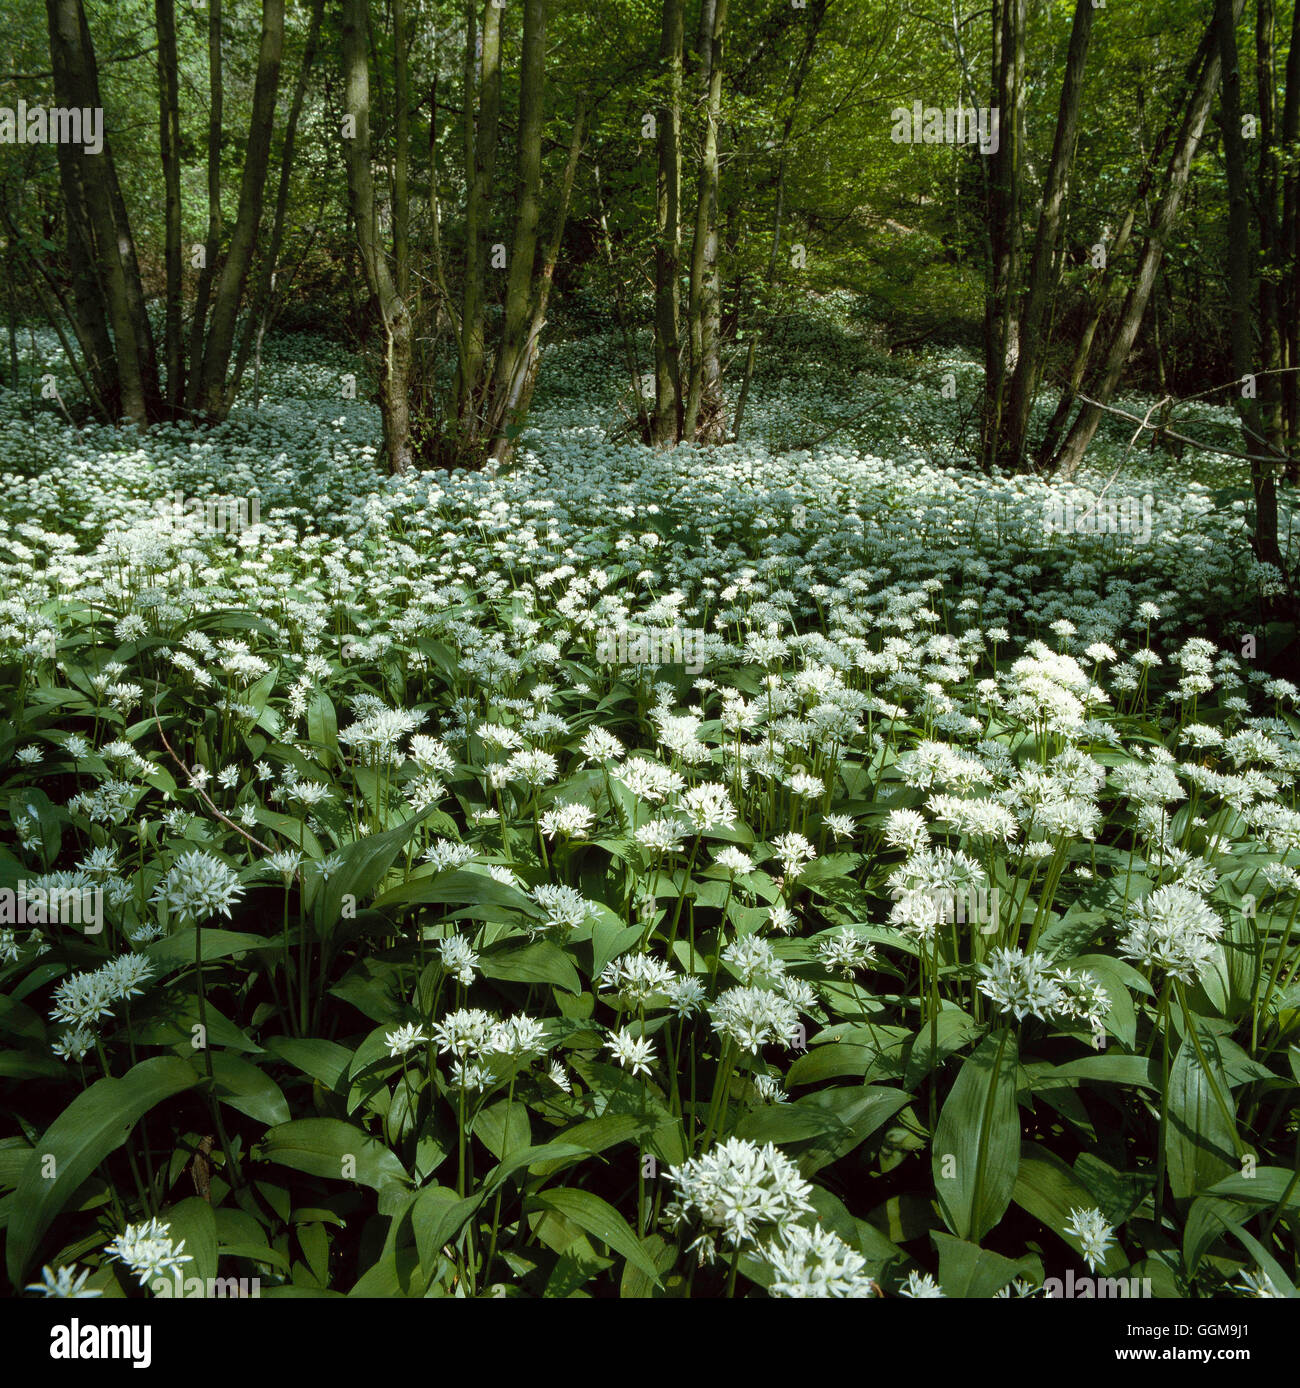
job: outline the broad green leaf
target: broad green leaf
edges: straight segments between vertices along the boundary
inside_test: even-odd
[[[204,927],[202,933],[202,959],[206,962],[257,949],[279,948],[280,942],[259,935]],[[195,928],[186,927],[149,944],[143,951],[163,974],[195,963]]]
[[[1041,1282],[1042,1265],[1036,1257],[1028,1255],[1018,1260],[1010,1259],[939,1231],[933,1231],[932,1237],[939,1254],[938,1280],[946,1296],[951,1298],[986,1299],[993,1297],[1017,1277],[1022,1277],[1034,1284]]]
[[[1224,1177],[1241,1168],[1235,1157],[1235,1134],[1214,1095],[1212,1084],[1217,1084],[1219,1095],[1231,1105],[1231,1093],[1218,1058],[1212,1035],[1202,1029],[1199,1034],[1210,1073],[1203,1068],[1190,1035],[1184,1038],[1170,1071],[1167,1095],[1167,1163],[1170,1191],[1177,1198],[1186,1198],[1208,1189]]]
[[[334,1180],[354,1181],[377,1190],[409,1183],[406,1172],[393,1152],[358,1128],[339,1119],[327,1118],[298,1119],[270,1128],[258,1145],[262,1157],[313,1175]]]
[[[212,1050],[211,1059],[216,1097],[229,1106],[268,1126],[289,1123],[291,1115],[287,1100],[275,1081],[254,1064],[228,1052]],[[196,1056],[192,1062],[200,1075],[206,1071],[202,1059]]]
[[[510,981],[550,984],[576,994],[582,993],[582,984],[578,971],[567,953],[552,941],[539,940],[525,946],[483,951],[480,967],[484,977]]]
[[[410,1216],[421,1267],[431,1273],[436,1266],[436,1258],[440,1249],[453,1242],[482,1200],[482,1195],[473,1195],[462,1198],[449,1188],[433,1185],[420,1191],[411,1207]]]
[[[1019,1160],[1020,1140],[1016,1094],[1017,1045],[1013,1032],[1005,1027],[989,1035],[964,1062],[939,1117],[931,1148],[933,1176],[943,1217],[949,1228],[961,1238],[977,1242],[998,1223],[1012,1198]]]
[[[654,1262],[642,1247],[633,1230],[616,1210],[600,1197],[578,1188],[538,1191],[527,1198],[526,1209],[552,1209],[569,1219],[632,1263],[655,1285],[659,1285],[659,1272]]]
[[[15,1210],[5,1243],[9,1281],[19,1285],[36,1251],[40,1239],[71,1196],[107,1155],[122,1145],[141,1116],[162,1101],[195,1085],[199,1078],[189,1062],[174,1056],[158,1056],[139,1062],[121,1078],[101,1078],[74,1099],[44,1133],[15,1193]]]
[[[341,850],[342,863],[330,876],[315,901],[314,910],[318,932],[325,938],[332,932],[342,913],[344,897],[351,896],[359,906],[374,893],[410,838],[434,807],[430,807],[393,828],[357,840]]]
[[[1066,1231],[1074,1210],[1098,1207],[1098,1202],[1093,1193],[1064,1161],[1045,1148],[1026,1143],[1022,1151],[1013,1193],[1015,1203],[1040,1221],[1078,1252],[1082,1249],[1079,1240]],[[1108,1273],[1124,1266],[1127,1261],[1117,1243],[1109,1248],[1099,1270]]]
[[[196,1196],[191,1196],[165,1209],[158,1218],[170,1226],[170,1236],[176,1244],[184,1241],[184,1252],[192,1257],[193,1261],[182,1266],[182,1278],[197,1277],[205,1280],[217,1276],[218,1260],[218,1240],[216,1220],[210,1203]]]

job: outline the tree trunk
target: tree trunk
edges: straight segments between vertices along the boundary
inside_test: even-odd
[[[299,72],[286,124],[282,148],[276,200],[268,249],[261,259],[258,276],[250,302],[247,327],[240,344],[230,391],[232,398],[237,395],[253,348],[260,343],[270,319],[287,214],[297,130],[318,43],[325,0],[313,0],[312,11]],[[254,406],[257,402],[257,383],[255,373]]]
[[[200,370],[208,311],[223,231],[221,204],[221,150],[223,138],[224,89],[222,55],[222,0],[208,0],[208,25],[209,114],[207,137],[207,184],[208,222],[191,326],[189,356],[190,370],[185,399],[186,407],[192,411],[199,405]]]
[[[993,82],[999,119],[998,149],[990,155],[992,167],[989,183],[987,217],[989,252],[984,334],[985,345],[984,460],[986,467],[999,461],[998,447],[1009,384],[1018,356],[1014,307],[1020,260],[1019,207],[1021,180],[1020,137],[1022,124],[1024,48],[1027,0],[994,0]]]
[[[1227,235],[1228,321],[1233,374],[1239,382],[1259,369],[1254,359],[1254,337],[1251,315],[1252,247],[1250,229],[1250,203],[1241,115],[1241,79],[1235,28],[1240,9],[1232,0],[1216,0],[1215,11],[1221,67],[1221,107],[1224,161],[1228,194]],[[1283,570],[1277,535],[1277,501],[1271,464],[1254,459],[1268,448],[1254,394],[1247,396],[1239,385],[1235,391],[1235,402],[1242,424],[1245,451],[1253,457],[1250,466],[1256,513],[1255,547],[1258,558]]]
[[[502,330],[493,377],[495,392],[492,417],[502,418],[518,365],[524,353],[529,325],[540,216],[541,149],[544,87],[546,0],[524,0],[519,126],[517,146],[517,210],[510,258]]]
[[[410,445],[409,379],[411,346],[409,317],[405,303],[397,293],[379,242],[373,177],[370,162],[370,97],[366,0],[343,0],[342,28],[346,112],[355,119],[355,136],[345,141],[349,199],[363,271],[371,298],[377,306],[384,340],[384,351],[379,383],[379,400],[385,449],[391,473],[405,472],[411,464]]]
[[[655,445],[672,446],[682,437],[682,403],[680,370],[679,313],[679,269],[681,249],[680,204],[681,166],[680,145],[684,0],[663,0],[660,58],[662,79],[666,84],[666,96],[657,113],[657,180],[655,278],[655,360],[656,400],[653,427]]]
[[[1113,397],[1137,335],[1166,243],[1174,225],[1219,78],[1220,52],[1214,38],[1205,47],[1205,57],[1198,82],[1186,108],[1168,168],[1163,194],[1111,341],[1094,395],[1104,405]],[[1093,405],[1083,405],[1053,462],[1059,476],[1067,480],[1075,475],[1100,422],[1101,410]],[[1239,16],[1245,0],[1230,0]]]
[[[1276,85],[1274,0],[1257,0],[1255,37],[1256,47],[1256,93],[1259,115],[1259,146],[1255,202],[1259,241],[1258,303],[1260,348],[1259,411],[1262,431],[1273,450],[1284,452],[1286,435],[1279,369],[1282,365],[1280,278],[1285,272],[1279,260],[1281,234],[1277,219],[1279,187],[1275,98]]]
[[[1293,454],[1290,475],[1291,481],[1300,481],[1300,382],[1295,371],[1300,365],[1300,259],[1297,254],[1300,244],[1300,161],[1291,158],[1286,161],[1282,179],[1281,219],[1276,258],[1280,273],[1279,314],[1280,364],[1285,370],[1281,390],[1286,432]],[[1279,140],[1281,149],[1294,151],[1300,141],[1300,5],[1294,5],[1286,70],[1286,86]]]
[[[699,43],[705,107],[705,133],[700,167],[689,293],[689,322],[691,349],[691,368],[683,431],[685,438],[712,443],[721,441],[725,435],[721,389],[720,339],[721,295],[718,255],[718,210],[719,188],[718,133],[723,71],[723,44],[728,0],[702,0]]]
[[[244,163],[236,221],[217,286],[200,369],[198,408],[212,419],[224,418],[232,401],[226,385],[238,316],[260,224],[283,49],[284,27],[284,0],[263,0],[261,35],[248,143]]]
[[[164,356],[166,372],[165,397],[170,407],[182,406],[184,398],[184,363],[182,329],[183,300],[182,219],[180,164],[179,85],[174,0],[155,0],[155,16],[158,47],[159,116],[160,152],[164,178],[164,258],[166,285],[164,327]]]
[[[476,44],[471,2],[471,15],[467,30],[466,85],[467,198],[466,221],[467,254],[462,319],[464,371],[456,382],[457,412],[463,441],[468,445],[480,434],[479,398],[484,386],[486,277],[488,262],[487,222],[490,210],[498,138],[501,81],[500,58],[500,11],[491,0],[486,0],[483,13],[481,73],[479,80],[478,120],[474,120],[471,95]]]
[[[1139,206],[1146,208],[1147,224],[1151,222],[1149,194],[1161,166],[1161,158],[1177,133],[1180,113],[1192,99],[1214,41],[1212,25],[1203,35],[1197,51],[1184,70],[1183,84],[1184,94],[1177,101],[1146,157],[1136,190],[1116,236],[1108,247],[1105,265],[1094,287],[1090,288],[1088,313],[1078,338],[1070,369],[1056,408],[1037,450],[1037,465],[1043,469],[1050,468],[1089,368],[1099,326],[1117,290],[1120,266],[1129,246]]]
[[[105,305],[107,324],[113,336],[108,350],[116,368],[116,407],[129,422],[141,424],[148,422],[150,404],[144,360],[145,343],[138,341],[122,247],[129,242],[129,234],[115,222],[109,178],[112,156],[107,137],[99,156],[86,157],[78,146],[62,141],[56,146],[65,190],[73,186],[69,220],[86,218],[81,232],[90,236],[91,266]],[[88,36],[80,0],[46,0],[55,94],[61,106],[88,109],[100,107],[93,52],[86,42]],[[107,340],[107,332],[95,335]]]
[[[410,302],[409,206],[409,60],[405,0],[392,0],[394,68],[394,134],[395,144],[393,186],[393,236],[396,291],[405,304]]]
[[[1093,0],[1077,0],[1053,144],[1018,333],[1019,351],[1010,385],[1009,399],[995,448],[998,462],[1017,470],[1023,465],[1030,417],[1042,374],[1047,311],[1056,289],[1055,266],[1062,233],[1067,186],[1075,148],[1085,68],[1094,13]]]
[[[580,96],[561,186],[560,202],[543,266],[532,293],[532,304],[526,341],[507,379],[498,373],[499,408],[492,425],[492,454],[499,459],[508,458],[531,403],[540,364],[540,339],[567,218],[568,210],[582,146],[586,111],[586,102]]]
[[[764,284],[764,296],[770,296],[774,284],[779,256],[784,203],[785,180],[789,154],[789,144],[803,84],[810,66],[818,34],[825,17],[828,0],[811,0],[805,41],[792,81],[790,102],[779,141],[780,151],[775,181],[775,205],[772,234]],[[761,325],[758,321],[749,329],[745,363],[732,426],[732,442],[739,440],[754,370],[759,339],[772,319],[771,308],[765,305]]]

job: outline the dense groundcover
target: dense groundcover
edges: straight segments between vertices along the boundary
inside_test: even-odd
[[[864,421],[859,403],[882,385],[767,381],[751,443],[662,453],[608,441],[612,344],[595,338],[547,353],[547,393],[510,471],[387,478],[376,468],[374,412],[337,394],[348,360],[320,343],[274,348],[271,397],[218,429],[88,430],[12,403],[4,417],[0,552],[0,879],[7,916],[0,928],[0,1213],[9,1288],[135,1296],[184,1294],[190,1278],[256,1278],[261,1295],[1032,1296],[1072,1278],[1147,1279],[1154,1297],[1294,1296],[1300,999],[1297,689],[1263,667],[1262,578],[1244,546],[1232,475],[1137,480],[1126,463],[1127,533],[1056,524],[1071,490],[975,473],[921,441],[946,407],[932,361]],[[857,424],[810,448],[793,448],[806,417],[810,439],[837,410]],[[1124,452],[1102,442],[1095,489]]]

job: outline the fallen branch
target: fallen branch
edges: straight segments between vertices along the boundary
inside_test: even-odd
[[[155,700],[153,711],[160,738],[164,747],[173,760],[190,781],[190,788],[202,799],[213,815],[262,851],[265,855],[270,856],[273,850],[250,834],[221,811],[201,787],[194,784],[191,771],[175,752],[166,738],[157,709]]]

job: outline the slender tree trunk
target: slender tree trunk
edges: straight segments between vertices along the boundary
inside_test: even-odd
[[[586,109],[585,102],[580,96],[561,186],[560,202],[542,270],[533,290],[531,314],[524,348],[511,370],[509,384],[502,389],[500,411],[493,424],[493,455],[499,459],[507,458],[531,404],[540,365],[540,340],[562,241],[583,140]]]
[[[179,82],[175,22],[174,0],[155,0],[155,15],[158,50],[160,156],[164,175],[164,259],[166,283],[164,329],[164,356],[166,371],[166,400],[171,407],[182,406],[184,398],[184,363],[182,329],[183,304],[182,215],[180,168]]]
[[[223,231],[221,204],[221,151],[223,139],[224,90],[222,52],[222,0],[208,0],[208,23],[209,115],[207,137],[207,186],[208,222],[191,323],[189,357],[190,369],[185,400],[188,409],[195,410],[199,405],[200,373],[208,311]]]
[[[784,205],[785,182],[791,135],[803,85],[810,66],[818,34],[826,14],[828,0],[812,0],[808,11],[806,35],[791,85],[791,96],[779,142],[780,151],[775,181],[775,205],[772,234],[764,284],[764,296],[769,298],[773,290],[779,258]],[[762,319],[749,328],[745,362],[732,425],[732,442],[739,440],[756,360],[759,341],[774,318],[770,305],[764,305]]]
[[[1044,327],[1057,282],[1053,273],[1061,240],[1068,181],[1076,143],[1085,67],[1095,11],[1092,0],[1077,0],[1053,144],[1019,326],[1018,353],[996,453],[1001,463],[1018,470],[1023,462],[1032,407],[1042,375],[1045,344]]]
[[[531,316],[530,312],[540,217],[541,149],[543,118],[546,0],[524,0],[519,129],[517,147],[517,210],[509,266],[502,330],[493,377],[495,392],[492,417],[502,419],[518,363],[523,355]]]
[[[994,0],[993,82],[999,118],[999,148],[991,153],[992,167],[988,193],[989,266],[985,311],[985,359],[984,458],[986,466],[999,461],[998,447],[1009,384],[1019,353],[1016,339],[1015,288],[1019,278],[1019,236],[1024,48],[1027,0]]]
[[[683,409],[680,373],[679,317],[681,236],[680,217],[681,158],[680,150],[684,12],[683,0],[663,0],[660,56],[662,81],[666,84],[665,98],[657,112],[657,179],[655,281],[655,356],[656,402],[653,427],[654,443],[660,447],[673,445],[682,437]]]
[[[1055,410],[1037,450],[1037,465],[1043,469],[1051,467],[1090,365],[1098,329],[1121,284],[1120,269],[1136,224],[1138,207],[1147,208],[1146,221],[1151,222],[1149,194],[1161,169],[1164,153],[1176,136],[1179,126],[1180,114],[1193,97],[1214,41],[1212,25],[1204,33],[1196,53],[1185,69],[1183,80],[1184,96],[1175,102],[1174,107],[1146,157],[1136,190],[1116,236],[1108,246],[1105,266],[1090,289],[1088,315],[1077,335],[1076,350]]]
[[[272,300],[277,285],[278,269],[287,215],[297,130],[317,49],[325,0],[314,0],[300,68],[286,124],[282,148],[276,200],[268,249],[261,258],[257,280],[250,302],[247,328],[242,337],[232,379],[230,393],[232,398],[237,397],[251,352],[260,344],[272,314]],[[256,407],[257,384],[255,379],[254,398]]]
[[[147,423],[149,412],[146,375],[143,365],[143,345],[138,340],[122,252],[123,241],[114,214],[108,171],[112,157],[107,137],[99,156],[86,157],[79,148],[65,141],[56,145],[60,165],[76,164],[64,179],[65,191],[70,182],[76,185],[74,216],[85,215],[93,241],[93,254],[112,338],[111,351],[120,393],[116,403],[123,417],[135,424]],[[46,0],[55,94],[61,106],[93,109],[99,105],[93,54],[86,45],[87,34],[80,0]]]
[[[1293,458],[1289,473],[1291,481],[1300,481],[1300,382],[1295,369],[1300,366],[1300,243],[1300,161],[1292,157],[1286,161],[1282,178],[1281,220],[1275,260],[1279,271],[1279,331],[1280,365],[1287,371],[1280,380],[1286,433]],[[1286,69],[1286,86],[1279,139],[1280,149],[1294,151],[1300,144],[1300,5],[1293,5],[1292,20]]]
[[[627,369],[637,412],[638,436],[643,443],[651,443],[653,436],[652,421],[646,408],[640,367],[636,353],[635,342],[624,300],[624,285],[617,269],[603,196],[599,161],[593,158],[593,182],[602,247],[610,277],[612,295]]]
[[[699,45],[704,92],[705,130],[699,177],[689,293],[691,367],[683,436],[705,442],[720,442],[725,434],[721,388],[720,340],[721,294],[718,260],[719,164],[718,157],[718,131],[723,73],[723,45],[728,0],[702,0]]]
[[[394,265],[397,293],[406,304],[410,298],[409,196],[409,59],[405,0],[392,0],[394,59],[394,136],[395,142],[393,188],[393,229]]]
[[[1206,55],[1197,84],[1188,102],[1166,175],[1164,191],[1111,340],[1094,394],[1102,404],[1109,403],[1118,385],[1137,336],[1166,243],[1174,225],[1219,78],[1220,52],[1214,38],[1205,48]],[[1053,462],[1058,474],[1067,479],[1075,475],[1100,422],[1101,410],[1092,405],[1083,405]],[[1239,16],[1244,0],[1230,0]]]
[[[374,186],[370,149],[370,95],[366,0],[343,0],[342,28],[346,112],[355,119],[355,136],[345,142],[350,206],[356,232],[356,242],[370,296],[378,308],[384,345],[379,384],[379,401],[385,449],[391,473],[405,472],[411,464],[410,440],[409,383],[411,341],[409,316],[405,303],[397,293],[378,236]]]
[[[1215,22],[1218,30],[1223,147],[1228,196],[1227,234],[1228,314],[1230,348],[1234,376],[1241,382],[1250,374],[1258,381],[1258,364],[1254,359],[1254,337],[1252,321],[1250,201],[1241,115],[1241,78],[1235,29],[1241,6],[1232,0],[1215,0]],[[1283,569],[1277,537],[1277,505],[1272,466],[1266,462],[1252,461],[1250,466],[1256,513],[1255,546],[1259,560]],[[1242,424],[1245,451],[1255,457],[1267,448],[1255,395],[1238,386],[1235,401]]]
[[[200,370],[199,409],[211,418],[222,419],[232,403],[226,384],[239,312],[261,221],[262,208],[283,50],[284,26],[284,0],[263,0],[261,35],[248,143],[245,156],[236,221],[216,290]]]
[[[1259,412],[1262,432],[1273,449],[1284,452],[1286,434],[1279,371],[1282,364],[1282,348],[1279,280],[1284,272],[1279,260],[1280,230],[1277,219],[1279,194],[1276,117],[1275,13],[1273,0],[1257,0],[1255,33],[1256,53],[1256,94],[1259,116],[1259,145],[1255,202],[1259,241],[1258,303],[1261,375],[1259,379]]]
[[[488,263],[487,223],[490,212],[498,137],[501,83],[500,54],[500,11],[491,0],[486,0],[483,13],[482,46],[477,123],[472,115],[471,82],[477,48],[472,14],[468,27],[466,101],[467,176],[468,190],[466,218],[467,258],[462,318],[464,375],[457,382],[458,415],[463,442],[470,444],[480,434],[479,399],[484,388],[486,279]]]

